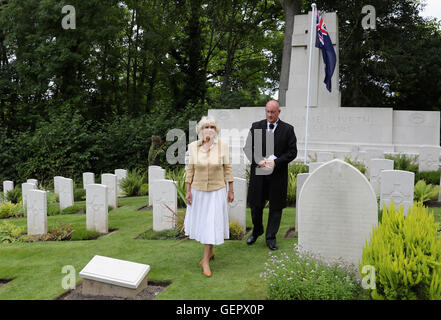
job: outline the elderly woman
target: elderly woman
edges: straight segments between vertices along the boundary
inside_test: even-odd
[[[209,262],[214,257],[213,246],[221,244],[229,237],[229,227],[227,203],[234,200],[233,184],[234,180],[230,162],[228,144],[217,137],[219,130],[215,118],[203,116],[197,126],[198,140],[189,145],[189,160],[186,175],[186,197],[187,207],[185,219],[185,233],[190,239],[194,239],[205,245],[203,258],[200,262],[203,274],[209,277],[211,273]],[[228,193],[225,183],[229,184]]]

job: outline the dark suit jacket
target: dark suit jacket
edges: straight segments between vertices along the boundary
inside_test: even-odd
[[[265,200],[269,200],[270,204],[270,209],[278,210],[286,207],[286,203],[288,179],[288,164],[296,158],[297,152],[296,138],[293,126],[279,119],[276,129],[274,131],[274,154],[277,158],[275,161],[275,167],[273,171],[266,179],[264,175],[256,174],[257,163],[265,157],[272,155],[269,149],[267,155],[265,151],[267,139],[271,139],[271,133],[267,133],[267,119],[252,123],[244,149],[245,154],[251,163],[250,178],[248,192],[248,202],[251,207],[258,206],[265,206]],[[264,193],[264,184],[269,184],[268,199]],[[261,147],[257,144],[259,135],[256,131],[260,131],[261,141]],[[263,149],[263,153],[259,152]]]

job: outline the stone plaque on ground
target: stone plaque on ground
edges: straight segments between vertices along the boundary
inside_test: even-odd
[[[27,235],[42,235],[47,233],[47,200],[46,191],[36,190],[27,190]]]
[[[229,221],[231,222],[233,221],[238,223],[241,227],[245,234],[246,228],[246,206],[247,188],[247,184],[246,179],[234,177],[234,200],[232,203],[228,203]]]
[[[154,188],[153,185],[155,180],[160,180],[165,179],[165,169],[163,169],[159,166],[149,166],[148,170],[148,174],[149,194],[149,206],[153,204],[152,200],[153,196],[152,191],[153,193]]]
[[[376,197],[371,185],[364,175],[353,166],[339,159],[335,159],[325,164],[313,172],[305,182],[300,193],[298,206],[299,210],[298,223],[299,230],[298,237],[298,243],[303,249],[321,256],[326,260],[331,260],[341,258],[346,261],[357,265],[362,253],[362,248],[368,238],[373,226],[378,223],[378,211]]]
[[[94,173],[90,172],[85,172],[82,174],[83,180],[83,189],[87,190],[86,189],[86,186],[89,184],[94,184],[95,182]]]
[[[120,184],[121,180],[127,178],[127,170],[123,169],[115,169],[115,174],[117,177],[117,195],[120,196],[124,195],[120,186]]]
[[[91,230],[96,231],[102,233],[108,233],[108,215],[107,186],[99,184],[88,184],[86,187],[86,226],[87,230]]]
[[[371,159],[369,163],[370,163],[369,174],[369,179],[372,186],[377,197],[378,196],[380,195],[381,179],[381,171],[386,170],[393,170],[394,168],[394,162],[393,160],[383,159]]]
[[[381,173],[380,203],[380,209],[383,209],[383,205],[384,203],[388,209],[391,202],[393,200],[396,209],[400,208],[400,206],[404,206],[404,215],[406,216],[409,208],[413,205],[414,193],[414,180],[415,175],[413,172],[397,170],[383,170]]]
[[[14,183],[13,181],[5,180],[7,181],[3,181],[3,191],[5,199],[6,199],[7,195],[8,190],[9,191],[12,191],[14,188]]]
[[[176,223],[173,212],[178,212],[177,211],[177,191],[176,186],[174,181],[168,180],[162,179],[164,180],[157,180],[154,182],[155,188],[153,195],[153,231],[159,231],[166,230],[174,228]],[[172,213],[169,209],[169,208],[173,211]]]
[[[66,208],[74,205],[74,198],[73,181],[72,179],[62,177],[64,178],[59,179],[58,186],[59,195],[60,211],[61,211]]]
[[[311,174],[307,173],[301,173],[297,174],[296,195],[296,210],[295,229],[297,233],[298,231],[298,218],[299,212],[298,201],[301,190],[302,187],[304,183],[309,176]]]
[[[91,261],[80,271],[79,276],[83,278],[82,293],[86,295],[112,296],[127,297],[134,297],[138,293],[147,287],[147,276],[150,269],[149,265],[132,262],[118,259],[95,255]]]
[[[111,206],[116,209],[118,207],[117,202],[118,204],[117,193],[117,175],[113,174],[106,173],[101,175],[101,184],[106,185],[107,187],[107,195],[108,205]]]

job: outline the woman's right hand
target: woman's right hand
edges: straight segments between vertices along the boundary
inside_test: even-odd
[[[192,203],[192,196],[191,191],[186,191],[186,195],[185,197],[187,205],[191,205]]]

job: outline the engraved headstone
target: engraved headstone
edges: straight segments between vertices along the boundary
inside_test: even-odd
[[[246,231],[246,206],[247,188],[247,184],[246,179],[241,178],[237,177],[234,177],[234,201],[228,204],[229,219],[230,223],[232,221],[236,222],[240,225],[244,232]]]
[[[118,200],[117,195],[117,175],[113,174],[106,173],[101,175],[101,184],[108,186],[107,191],[107,195],[108,205],[111,206],[116,209],[117,207]]]
[[[380,195],[381,179],[381,171],[384,170],[393,170],[394,168],[394,162],[393,160],[383,159],[371,159],[370,162],[369,179],[372,186],[377,197],[378,196]]]
[[[175,228],[176,220],[174,216],[173,212],[177,213],[177,191],[176,186],[174,181],[168,180],[162,179],[164,180],[155,180],[155,190],[153,194],[153,231],[160,231]]]
[[[154,185],[154,181],[158,180],[165,179],[165,169],[163,169],[159,166],[149,166],[148,170],[148,174],[149,194],[149,205],[150,207],[153,203],[152,199],[153,197],[153,193],[155,189],[153,185]]]
[[[87,190],[86,189],[87,185],[91,184],[95,184],[95,182],[94,173],[90,172],[85,172],[82,174],[83,180],[83,189]]]
[[[127,178],[127,170],[123,169],[115,169],[115,174],[117,177],[117,192],[118,196],[119,196],[123,195],[122,188],[121,190],[120,184],[121,180]]]
[[[59,191],[59,195],[60,211],[61,211],[66,208],[74,205],[74,197],[73,180],[69,178],[64,178],[60,179],[59,178],[58,187]]]
[[[31,183],[35,184],[36,188],[38,188],[38,180],[36,179],[27,179],[27,183]]]
[[[299,224],[298,243],[302,249],[319,255],[326,260],[342,259],[350,263],[357,264],[361,258],[363,246],[368,239],[373,226],[378,223],[378,211],[375,193],[365,176],[353,166],[339,159],[335,159],[325,164],[313,172],[305,182],[299,196]]]
[[[147,276],[151,266],[143,264],[117,259],[95,255],[91,261],[80,271],[79,276],[83,278],[82,291],[82,295],[101,296],[115,296],[120,297],[133,298],[141,291],[147,287],[148,278]]]
[[[91,230],[96,231],[102,233],[108,233],[108,215],[107,186],[100,184],[88,184],[86,187],[86,226],[87,230]]]
[[[440,167],[439,166],[440,151],[440,147],[428,146],[421,146],[419,149],[419,155],[418,159],[419,163],[419,167],[418,171],[420,172],[425,171],[438,171]]]
[[[30,190],[32,190],[36,189],[36,185],[32,183],[22,183],[22,203],[24,210],[25,215],[27,215],[27,197]]]
[[[403,206],[404,210],[405,217],[409,208],[413,205],[414,193],[414,185],[415,175],[413,172],[397,170],[381,170],[380,209],[384,209],[383,208],[384,203],[388,209],[392,200],[396,209],[397,209]]]
[[[4,199],[6,199],[7,195],[8,192],[13,190],[14,188],[14,183],[13,181],[5,180],[7,181],[3,181],[3,187]]]
[[[27,193],[27,235],[42,235],[47,233],[47,198],[46,191],[38,190],[28,190]]]
[[[301,173],[297,174],[296,196],[296,214],[295,229],[298,233],[298,220],[299,212],[298,201],[301,190],[304,183],[308,177],[309,177],[310,173]]]

